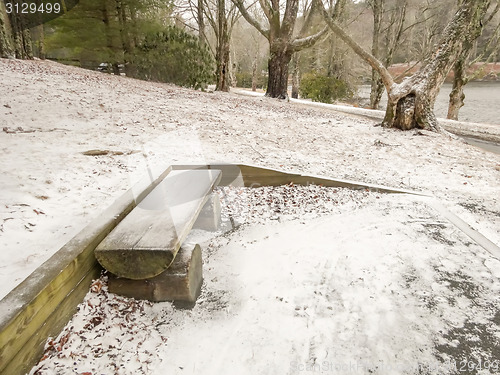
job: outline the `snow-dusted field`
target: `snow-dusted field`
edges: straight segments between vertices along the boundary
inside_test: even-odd
[[[360,373],[406,373],[383,366],[421,363],[430,367],[439,352],[445,362],[460,352],[477,367],[479,357],[498,359],[499,319],[498,285],[499,263],[423,205],[408,198],[362,196],[359,204],[344,202],[317,216],[315,211],[306,218],[276,220],[271,215],[261,222],[251,222],[224,236],[205,239],[205,287],[200,302],[193,310],[180,310],[167,303],[151,305],[108,295],[98,282],[74,321],[63,352],[44,361],[48,369],[65,368],[57,373],[84,373],[134,373],[134,365],[144,373],[300,373],[319,363],[329,366],[358,364]],[[239,162],[429,192],[496,244],[500,246],[500,157],[443,135],[426,132],[403,132],[374,126],[373,121],[291,103],[219,93],[202,93],[163,84],[149,83],[38,61],[0,60],[0,162],[2,166],[0,198],[0,299],[139,179],[172,164],[199,162]],[[90,150],[109,151],[98,156],[83,154]]]

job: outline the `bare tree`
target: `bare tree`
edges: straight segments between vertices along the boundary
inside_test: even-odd
[[[384,119],[382,125],[388,127],[393,127],[405,130],[416,128],[439,130],[439,126],[433,111],[435,100],[441,86],[446,76],[462,51],[464,43],[473,42],[481,34],[483,26],[481,21],[489,8],[491,0],[462,0],[457,11],[445,28],[440,41],[433,50],[432,54],[428,55],[417,72],[405,78],[401,83],[397,83],[380,60],[364,49],[340,27],[336,23],[325,8],[321,0],[315,0],[321,8],[325,19],[329,27],[362,58],[375,69],[380,75],[388,94],[388,102]]]
[[[230,9],[226,10],[226,0],[217,0],[217,25],[214,21],[214,31],[217,37],[216,54],[216,90],[223,91],[229,91],[231,80],[230,49],[230,40],[233,27],[240,15],[236,6],[231,2],[229,8]]]
[[[287,97],[288,75],[289,64],[294,53],[312,46],[324,36],[328,33],[328,27],[324,27],[317,33],[307,36],[302,36],[304,32],[299,32],[298,37],[294,35],[299,7],[299,0],[259,0],[259,4],[267,22],[267,25],[263,25],[254,17],[250,13],[242,0],[231,0],[236,4],[244,18],[253,26],[268,40],[269,44],[270,57],[268,61],[268,82],[266,96],[283,99]],[[335,4],[334,18],[345,4],[346,0],[338,0]],[[314,12],[309,12],[308,17],[312,17]],[[307,18],[304,24],[308,24]]]
[[[228,0],[195,0],[190,0],[189,2],[192,14],[196,19],[200,41],[206,44],[215,58],[216,64],[216,91],[229,91],[231,83],[230,48],[230,42],[233,29],[236,22],[240,16],[238,9],[233,3]],[[208,41],[205,26],[205,19],[215,35],[215,47],[213,50]]]
[[[372,48],[371,53],[377,58],[381,60],[385,67],[389,67],[392,63],[395,51],[399,44],[403,33],[406,14],[408,4],[408,0],[397,0],[388,5],[388,0],[367,0],[367,5],[372,9],[374,25],[373,27]],[[377,110],[378,108],[384,89],[383,83],[376,69],[372,69],[372,73],[370,99],[370,107]]]

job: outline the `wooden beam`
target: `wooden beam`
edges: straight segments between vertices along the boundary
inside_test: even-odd
[[[189,247],[181,247],[171,267],[170,267],[158,276],[149,279],[141,280],[134,280],[117,277],[113,275],[109,275],[108,282],[108,287],[110,292],[137,299],[144,299],[152,301],[178,301],[194,303],[199,295],[203,279],[202,274],[202,260],[201,249],[199,245]]]

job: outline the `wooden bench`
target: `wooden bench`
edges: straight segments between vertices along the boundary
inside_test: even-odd
[[[167,176],[150,194],[146,196],[98,246],[95,250],[96,258],[103,267],[113,274],[119,277],[134,280],[148,280],[165,272],[172,264],[183,242],[192,228],[202,209],[209,199],[213,189],[219,182],[221,178],[221,170],[177,170],[170,172]]]

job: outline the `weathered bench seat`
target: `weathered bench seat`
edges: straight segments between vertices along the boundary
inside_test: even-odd
[[[172,263],[182,243],[186,238],[213,189],[219,183],[221,176],[221,170],[177,170],[169,173],[163,181],[133,209],[131,213],[99,244],[95,251],[96,258],[103,267],[115,275],[128,279],[139,280],[155,277],[167,269]]]

